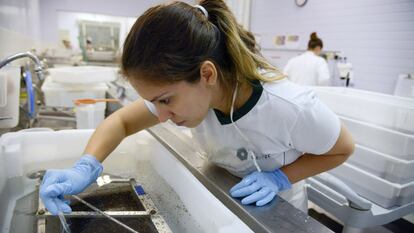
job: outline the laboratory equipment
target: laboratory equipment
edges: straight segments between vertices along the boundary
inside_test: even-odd
[[[76,118],[76,128],[79,129],[93,129],[97,127],[104,119],[105,116],[106,102],[98,102],[93,104],[85,103],[87,104],[82,103],[76,104],[75,108]]]
[[[100,214],[104,216],[113,222],[114,222],[120,226],[126,229],[131,232],[135,233],[139,233],[137,231],[131,228],[127,225],[119,221],[115,218],[114,218],[102,211],[95,207],[89,203],[80,198],[76,195],[72,195],[72,197],[81,202],[93,210]]]
[[[69,225],[66,220],[65,216],[64,216],[63,212],[59,211],[58,216],[61,223],[63,229],[62,232],[67,233],[71,233],[71,231]]]
[[[394,91],[394,95],[405,97],[414,98],[414,74],[400,74],[398,77]]]
[[[70,229],[74,232],[92,232],[96,233],[101,232],[147,232],[172,233],[170,229],[149,196],[144,192],[139,192],[144,188],[132,178],[128,179],[126,178],[122,179],[115,177],[117,183],[112,183],[102,187],[94,183],[86,190],[80,194],[67,196],[69,198],[73,211],[69,214],[65,214]],[[56,222],[56,217],[51,215],[44,207],[41,200],[39,200],[39,207],[37,211],[38,221],[38,231],[49,233],[56,232],[60,232],[61,228]]]
[[[106,102],[120,102],[116,99],[96,99],[86,98],[84,99],[77,99],[74,101],[76,106],[75,108],[76,116],[76,124],[78,129],[90,129],[95,128],[103,121],[105,116]]]
[[[20,92],[20,69],[6,67],[8,70],[4,73],[0,73],[0,79],[4,79],[7,81],[0,81],[0,119],[0,128],[10,128],[15,127],[18,123],[19,115],[18,106],[19,108],[18,96]],[[9,63],[15,60],[22,58],[30,58],[35,64],[34,70],[39,80],[39,81],[43,81],[43,69],[40,61],[37,56],[30,52],[25,52],[12,55],[5,59],[0,62],[0,72],[4,71],[3,67],[4,67]]]
[[[339,86],[344,87],[353,86],[353,76],[354,78],[353,66],[350,62],[349,63],[347,59],[348,58],[339,56],[340,52],[324,52],[325,55],[327,59],[327,62],[330,75],[330,82],[331,86]]]
[[[339,57],[339,61],[337,64],[337,65],[339,72],[339,77],[341,81],[342,85],[341,86],[349,87],[352,82],[353,78],[353,67],[351,63],[347,61],[347,58],[345,57]]]

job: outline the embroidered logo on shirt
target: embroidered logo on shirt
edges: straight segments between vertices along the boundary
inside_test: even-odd
[[[248,153],[246,149],[244,148],[239,148],[237,151],[237,156],[241,161],[242,159],[242,161],[247,159],[248,155]]]

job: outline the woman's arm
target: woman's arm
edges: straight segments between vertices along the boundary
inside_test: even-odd
[[[354,149],[354,142],[352,137],[348,130],[342,125],[340,134],[335,144],[331,150],[324,154],[320,155],[306,154],[302,155],[299,159],[292,163],[281,168],[292,184],[307,178],[329,170],[338,166],[347,160],[348,157],[353,153]]]
[[[143,99],[140,99],[120,109],[112,114],[101,123],[95,131],[89,141],[83,154],[89,154],[94,156],[101,162],[119,145],[124,138],[141,130],[151,127],[159,122],[158,118],[151,113],[146,106]]]

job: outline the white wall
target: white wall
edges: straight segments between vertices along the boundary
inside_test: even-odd
[[[40,14],[41,36],[42,40],[49,42],[58,42],[58,12],[60,11],[84,13],[90,13],[113,16],[132,17],[137,17],[150,7],[163,2],[167,2],[164,0],[104,0],[106,1],[98,0],[40,0]],[[193,1],[185,1],[188,2],[195,2]],[[123,44],[123,41],[119,42]]]
[[[104,14],[108,19],[112,16],[126,19],[128,26],[132,25],[131,19],[140,15],[151,6],[168,1],[166,0],[107,0],[103,1],[99,0],[0,0],[0,58],[3,58],[14,53],[28,50],[34,48],[40,51],[48,47],[54,47],[59,44],[59,13],[66,12],[66,16],[71,13],[90,13],[96,18],[102,18]],[[196,0],[184,0],[190,4],[194,4]],[[121,38],[120,43],[124,43]],[[74,40],[72,43],[76,44]]]
[[[40,37],[39,28],[39,0],[0,0],[0,59],[3,59],[15,53],[29,50],[40,46],[39,37]]]
[[[0,0],[0,27],[18,32],[18,33],[26,35],[29,37],[33,37],[38,40],[39,34],[39,0]]]
[[[301,36],[300,47],[305,50],[310,32],[316,31],[324,42],[325,49],[340,51],[353,64],[355,73],[355,87],[370,90],[388,93],[392,93],[399,73],[414,73],[414,0],[349,0],[345,1],[335,0],[311,0],[303,7],[297,7],[292,0],[252,0],[251,23],[251,31],[261,36],[262,45],[265,49],[273,46],[273,35],[290,35],[295,34]]]
[[[120,36],[119,41],[121,46],[134,22],[135,24],[136,18],[134,17],[129,17],[111,16],[99,14],[83,13],[72,12],[64,11],[58,11],[58,29],[66,31],[69,33],[70,40],[72,44],[74,49],[80,49],[78,40],[79,34],[79,29],[78,22],[81,20],[85,20],[99,22],[114,22],[119,23],[120,27]]]

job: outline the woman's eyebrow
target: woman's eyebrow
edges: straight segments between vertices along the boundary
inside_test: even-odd
[[[149,101],[152,102],[153,102],[159,99],[165,95],[169,93],[167,92],[169,91],[165,92],[162,94],[153,98],[153,99]]]

